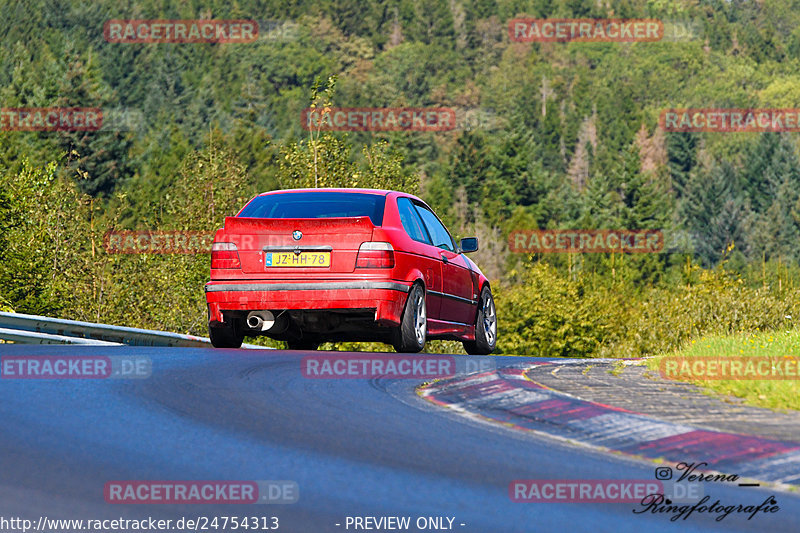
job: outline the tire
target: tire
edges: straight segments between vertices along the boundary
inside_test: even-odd
[[[314,351],[318,349],[320,343],[307,340],[287,340],[286,342],[288,350],[299,350]]]
[[[216,348],[240,348],[244,339],[244,335],[238,331],[233,325],[230,326],[214,327],[209,326],[209,335],[212,345]]]
[[[400,326],[394,329],[392,343],[397,353],[418,353],[424,348],[427,334],[427,320],[425,292],[421,284],[414,284],[409,292],[404,308]]]
[[[475,326],[475,341],[465,341],[462,343],[466,352],[471,355],[488,355],[495,349],[497,340],[497,324],[496,309],[491,292],[488,286],[484,286],[481,292]]]

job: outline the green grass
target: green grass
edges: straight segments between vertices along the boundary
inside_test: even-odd
[[[694,340],[683,349],[657,356],[648,360],[648,368],[658,371],[661,360],[667,357],[678,357],[690,360],[705,357],[766,357],[776,360],[800,357],[800,329],[779,332],[763,332],[726,336],[709,336]],[[776,380],[756,379],[724,380],[690,380],[690,382],[706,388],[706,392],[733,396],[742,398],[746,404],[778,410],[800,410],[800,379]]]
[[[614,364],[614,368],[613,369],[608,371],[608,373],[616,377],[618,377],[624,370],[626,365],[621,361],[619,361]]]

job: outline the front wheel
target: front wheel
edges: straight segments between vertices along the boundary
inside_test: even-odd
[[[492,352],[496,348],[497,334],[497,323],[496,310],[492,295],[488,286],[484,286],[481,292],[477,314],[475,328],[475,341],[465,341],[462,343],[466,352],[471,355],[486,355]]]
[[[423,349],[426,341],[427,329],[427,320],[425,294],[424,290],[420,284],[414,284],[409,293],[403,312],[400,326],[393,331],[393,345],[396,351],[400,353],[418,353]]]
[[[209,335],[212,345],[216,348],[240,348],[244,339],[244,335],[237,330],[233,324],[220,327],[209,326]]]

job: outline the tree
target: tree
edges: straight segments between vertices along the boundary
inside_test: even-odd
[[[680,198],[685,195],[687,183],[691,172],[697,163],[697,150],[699,137],[696,133],[670,132],[667,135],[667,166],[676,198]]]
[[[82,190],[91,194],[108,193],[133,173],[129,163],[129,155],[132,133],[113,129],[105,130],[101,129],[96,131],[63,131],[58,134],[59,143],[68,155],[68,168],[74,173],[83,177],[79,182]],[[85,57],[78,52],[69,51],[65,75],[59,87],[59,97],[55,100],[59,107],[87,107],[104,108],[113,100],[112,95],[104,84],[93,54],[89,53]]]
[[[467,202],[476,203],[482,199],[481,183],[485,180],[490,164],[489,155],[486,145],[486,139],[484,133],[480,131],[465,131],[458,136],[455,148],[450,157],[450,178],[455,188],[463,188],[466,194]]]
[[[0,241],[0,301],[5,302],[17,311],[35,314],[56,314],[70,302],[84,295],[84,280],[90,270],[93,257],[90,200],[78,192],[74,182],[53,163],[42,166],[34,166],[25,159],[19,172],[4,171],[0,176],[0,231],[3,237]]]
[[[751,239],[752,247],[758,257],[800,260],[798,245],[800,241],[800,220],[797,209],[800,198],[800,163],[789,135],[763,134],[759,142],[745,181],[751,201],[754,205],[755,211],[751,217],[754,221]]]
[[[681,209],[681,214],[693,241],[695,254],[705,266],[714,266],[719,263],[728,247],[733,244],[742,250],[746,250],[744,219],[747,205],[738,189],[736,171],[729,162],[714,163],[707,172],[700,171],[692,173],[687,189],[686,200]]]

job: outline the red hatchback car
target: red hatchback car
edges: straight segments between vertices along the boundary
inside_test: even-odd
[[[268,192],[255,197],[234,217],[227,217],[223,228],[217,231],[212,247],[211,280],[205,287],[209,313],[209,334],[214,347],[239,347],[245,336],[264,335],[287,342],[290,349],[315,349],[323,341],[378,341],[391,343],[398,352],[421,352],[427,339],[460,339],[469,354],[488,354],[495,349],[497,334],[496,310],[488,280],[464,253],[478,250],[477,238],[462,239],[458,246],[434,212],[418,197],[400,192],[365,189],[300,189]]]

